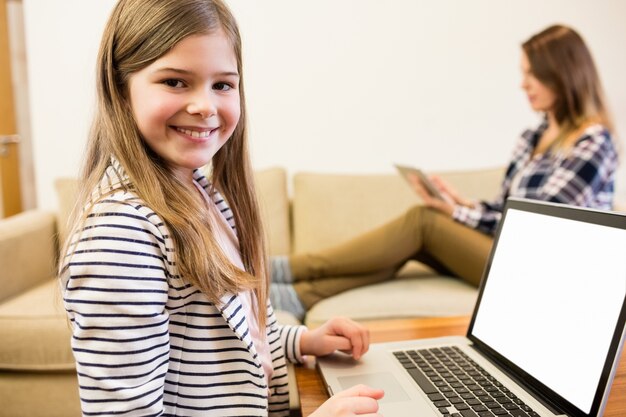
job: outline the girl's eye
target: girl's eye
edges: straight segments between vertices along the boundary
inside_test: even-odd
[[[213,89],[221,91],[227,91],[232,89],[232,86],[228,84],[223,82],[218,82],[220,83],[216,83],[213,87]]]
[[[176,79],[168,79],[163,81],[163,84],[167,85],[169,87],[176,88],[180,88],[184,87],[184,85],[183,81]]]

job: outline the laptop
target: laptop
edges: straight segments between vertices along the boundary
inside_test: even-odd
[[[450,337],[372,344],[368,353],[358,362],[340,352],[318,359],[318,366],[330,395],[360,383],[384,389],[386,395],[380,402],[380,412],[389,417],[415,416],[480,417],[503,416],[526,417],[566,416],[575,417],[602,416],[623,345],[626,313],[626,216],[618,213],[579,208],[557,204],[510,198],[507,202],[484,273],[475,307],[466,337]]]

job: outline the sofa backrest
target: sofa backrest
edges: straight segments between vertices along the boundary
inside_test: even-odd
[[[255,171],[255,178],[260,209],[266,234],[268,237],[268,251],[270,255],[285,255],[290,253],[291,243],[290,220],[290,205],[287,188],[287,176],[284,168],[270,168],[268,169]]]
[[[359,234],[400,214],[413,205],[421,201],[399,175],[393,174],[355,175],[310,173],[296,173],[293,178],[293,195],[290,202],[287,187],[287,174],[281,167],[254,171],[261,212],[268,239],[268,251],[273,256],[323,248]],[[503,173],[502,167],[472,171],[444,172],[438,174],[457,188],[462,195],[473,198],[490,199],[496,195]],[[64,239],[67,233],[67,219],[74,204],[77,191],[77,180],[73,178],[59,178],[55,182],[59,206],[57,225],[60,239]]]
[[[285,170],[281,168],[269,168],[263,170],[255,171],[255,177],[261,213],[268,238],[268,250],[271,255],[277,255],[288,254],[291,246],[291,239],[289,219],[289,202],[287,192],[287,182]],[[78,189],[78,181],[74,178],[58,178],[55,183],[59,206],[57,223],[60,242],[63,242],[67,233],[67,221],[74,205]]]
[[[356,175],[309,173],[297,173],[293,180],[292,216],[293,226],[293,251],[297,253],[316,250],[333,245],[364,232],[401,214],[412,206],[421,203],[420,199],[400,175]],[[504,172],[503,168],[467,171],[443,172],[436,173],[458,189],[460,194],[468,198],[491,199],[495,197],[499,189]]]

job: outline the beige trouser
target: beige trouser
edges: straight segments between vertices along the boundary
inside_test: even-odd
[[[334,247],[315,253],[293,255],[289,259],[296,292],[307,310],[322,299],[350,289],[391,279],[400,268],[409,260],[413,259],[424,263],[443,273],[451,274],[477,286],[481,280],[483,269],[488,257],[493,241],[491,237],[461,224],[434,210],[421,206],[416,206],[401,216],[373,230]]]

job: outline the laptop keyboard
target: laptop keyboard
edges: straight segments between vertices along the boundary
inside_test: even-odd
[[[495,416],[532,417],[539,417],[539,414],[534,411],[527,405],[457,347],[444,347],[393,352],[395,356],[443,415],[447,417],[491,417]]]

